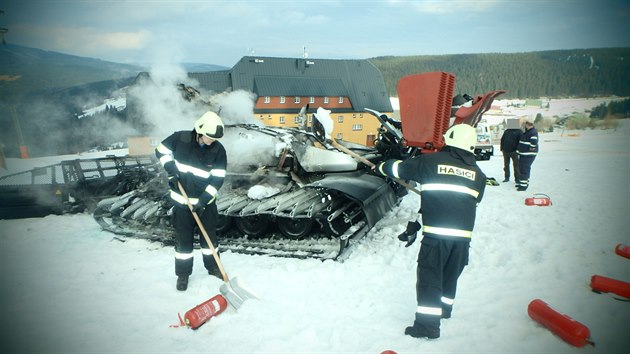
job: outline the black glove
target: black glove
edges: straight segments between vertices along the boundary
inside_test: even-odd
[[[170,176],[177,175],[179,171],[178,170],[174,161],[169,161],[164,164],[164,169],[167,173]]]
[[[179,175],[177,174],[173,174],[175,175],[169,175],[168,178],[168,183],[170,188],[174,191],[179,192],[179,188],[178,184],[179,180]]]
[[[204,211],[207,204],[201,202],[201,200],[195,205],[193,205],[192,211],[199,215],[201,215]]]
[[[406,246],[404,247],[408,247],[410,246],[414,243],[417,237],[417,232],[421,229],[421,225],[419,222],[415,221],[413,222],[408,222],[406,230],[398,236],[399,241],[407,242]]]
[[[196,205],[193,206],[193,211],[197,213],[198,214],[202,214],[204,210],[210,203],[214,202],[215,198],[206,192],[203,192]]]
[[[371,169],[373,173],[379,176],[387,176],[382,173],[381,172],[382,166],[383,166],[385,162],[382,162],[377,164],[373,167]]]

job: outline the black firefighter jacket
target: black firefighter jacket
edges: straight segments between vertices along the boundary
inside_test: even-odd
[[[532,157],[536,157],[539,151],[538,133],[535,127],[533,127],[523,132],[519,141],[517,152],[519,156]]]
[[[226,151],[220,142],[214,141],[210,146],[197,143],[196,132],[192,131],[178,131],[166,138],[156,149],[156,155],[170,176],[177,174],[182,185],[193,206],[198,203],[207,204],[214,201],[219,190],[223,184],[226,173],[227,162]],[[186,205],[185,199],[177,189],[171,186],[171,197],[173,201],[181,205]]]
[[[500,150],[504,152],[509,153],[516,152],[519,142],[522,133],[520,129],[508,129],[504,131],[504,132],[501,138],[500,145]]]
[[[423,227],[423,235],[436,238],[465,241],[470,241],[476,217],[476,206],[482,200],[486,184],[486,176],[477,165],[473,154],[463,150],[446,146],[440,152],[421,155],[404,161],[398,160],[388,160],[378,165],[377,169],[381,174],[405,180],[412,180],[418,182],[421,188],[421,200]]]

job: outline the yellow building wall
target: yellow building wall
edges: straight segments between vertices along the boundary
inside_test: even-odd
[[[137,156],[150,155],[154,154],[156,149],[160,142],[160,140],[156,137],[151,137],[138,136],[134,137],[128,137],[128,156]]]
[[[332,133],[333,138],[339,139],[366,146],[373,146],[374,140],[378,134],[378,129],[380,126],[378,119],[369,113],[338,113],[332,112],[330,115],[334,125]],[[259,114],[255,116],[266,126],[279,127],[297,128],[298,124],[296,123],[297,115],[280,113],[281,114]],[[311,126],[312,114],[308,114],[309,120],[307,126]],[[390,112],[386,113],[391,116]]]

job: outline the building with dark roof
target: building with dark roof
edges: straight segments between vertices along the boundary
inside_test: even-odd
[[[198,89],[217,93],[242,90],[254,93],[257,97],[254,108],[254,116],[267,126],[296,127],[298,114],[301,108],[308,104],[308,113],[314,113],[319,106],[331,111],[331,117],[335,123],[333,137],[364,145],[372,145],[380,125],[376,117],[366,112],[365,107],[392,115],[393,111],[381,72],[368,60],[344,60],[264,57],[245,56],[229,70],[187,74],[199,83]]]

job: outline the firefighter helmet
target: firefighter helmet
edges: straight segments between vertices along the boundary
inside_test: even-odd
[[[201,116],[195,123],[195,131],[199,134],[204,135],[208,137],[216,140],[222,137],[224,132],[224,125],[220,117],[215,113],[211,111],[208,111]]]
[[[469,152],[474,153],[475,146],[477,141],[477,136],[475,128],[467,124],[456,124],[448,129],[444,135],[445,145],[454,147],[462,149]]]

